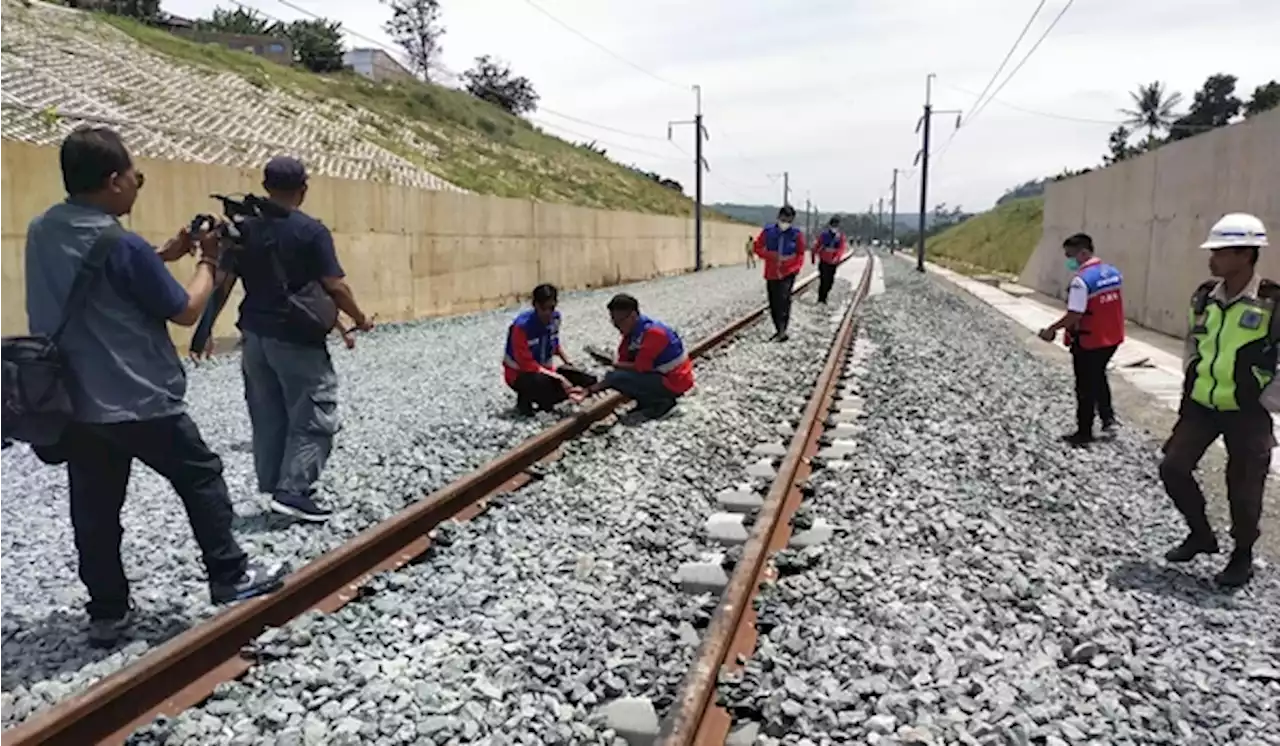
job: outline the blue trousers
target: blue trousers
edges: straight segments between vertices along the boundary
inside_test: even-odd
[[[638,407],[643,408],[663,402],[676,400],[677,396],[664,386],[662,374],[655,372],[641,373],[629,370],[611,370],[604,376],[603,383],[605,387],[616,391],[636,401]]]
[[[252,448],[259,491],[272,494],[307,494],[319,478],[341,424],[337,409],[338,381],[327,348],[301,345],[245,332],[242,356],[242,370],[252,430]]]

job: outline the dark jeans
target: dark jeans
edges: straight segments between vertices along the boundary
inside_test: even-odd
[[[519,375],[512,384],[512,388],[517,392],[518,404],[528,403],[547,412],[568,398],[559,380],[543,374],[526,372]],[[597,382],[597,376],[569,367],[561,367],[557,371],[574,386],[589,387]]]
[[[1117,348],[1116,346],[1095,349],[1085,349],[1074,346],[1071,351],[1075,381],[1075,390],[1077,402],[1077,432],[1091,435],[1096,411],[1104,426],[1114,422],[1115,417],[1106,368]]]
[[[91,598],[86,609],[92,619],[119,619],[128,609],[129,589],[120,554],[123,530],[120,521],[133,459],[138,459],[170,481],[183,503],[211,582],[235,582],[246,568],[247,558],[230,530],[234,513],[222,475],[222,460],[206,446],[194,421],[186,414],[158,419],[105,425],[72,424],[67,431],[71,516],[79,562],[79,575]],[[168,552],[170,547],[153,547],[153,551]]]
[[[1211,529],[1205,511],[1205,499],[1193,473],[1203,454],[1219,435],[1223,435],[1228,456],[1226,478],[1233,537],[1238,550],[1251,548],[1258,537],[1265,484],[1271,460],[1271,450],[1276,444],[1271,416],[1263,409],[1229,412],[1212,410],[1185,399],[1180,408],[1179,417],[1163,449],[1165,454],[1159,468],[1160,476],[1168,494],[1193,532],[1207,534]]]
[[[253,454],[259,492],[271,494],[308,494],[319,477],[331,452],[334,438],[341,425],[338,410],[338,380],[326,347],[302,345],[245,332],[241,359],[246,401],[251,422]]]
[[[839,266],[838,264],[824,262],[819,264],[819,275],[818,298],[818,303],[826,303],[830,292],[833,286],[837,270]]]
[[[612,389],[634,400],[640,409],[676,400],[678,397],[665,386],[662,374],[655,372],[641,373],[629,370],[611,370],[605,375],[603,382],[606,388]]]
[[[796,274],[779,279],[766,281],[770,314],[777,332],[782,333],[786,331],[788,326],[792,302],[791,292],[795,282]]]

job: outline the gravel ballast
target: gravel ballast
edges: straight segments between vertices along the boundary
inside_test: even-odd
[[[291,562],[295,568],[554,422],[554,414],[523,420],[514,416],[514,396],[502,382],[500,363],[507,325],[517,309],[383,327],[359,337],[356,350],[332,349],[341,382],[340,409],[345,424],[320,485],[321,498],[337,511],[332,521],[321,526],[295,524],[266,511],[254,483],[238,354],[224,356],[189,372],[189,409],[213,451],[219,453],[238,516],[236,534],[251,555]],[[3,722],[6,727],[80,690],[212,612],[196,547],[180,502],[166,481],[136,463],[123,516],[125,565],[140,612],[132,643],[112,651],[89,650],[83,634],[85,593],[78,580],[69,518],[65,468],[42,466],[24,445],[2,451],[3,529],[0,533],[3,576]],[[764,288],[758,269],[730,268],[612,288],[568,294],[560,300],[564,319],[563,342],[578,365],[589,366],[583,345],[615,349],[617,338],[603,306],[615,292],[630,292],[640,299],[642,310],[676,326],[687,341],[696,342],[718,327],[764,302]]]
[[[1252,585],[1233,595],[1213,588],[1210,579],[1227,557],[1200,558],[1184,569],[1166,564],[1160,555],[1184,536],[1183,524],[1158,483],[1160,439],[1123,426],[1116,441],[1072,451],[1057,440],[1074,424],[1070,370],[1034,356],[1024,345],[1029,335],[957,289],[890,259],[885,267],[888,292],[870,302],[859,334],[872,346],[855,388],[867,403],[857,451],[843,469],[824,469],[814,477],[816,492],[804,510],[837,525],[832,541],[807,551],[806,569],[783,577],[763,593],[760,646],[742,674],[722,680],[720,695],[735,714],[743,742],[762,744],[1153,744],[1280,744],[1280,576],[1262,559]]]
[[[789,343],[768,343],[769,324],[757,325],[697,364],[698,385],[669,419],[642,422],[626,416],[610,428],[572,441],[539,481],[493,501],[487,511],[467,522],[444,524],[424,561],[376,578],[370,596],[329,615],[311,615],[266,634],[258,646],[265,661],[200,707],[137,732],[133,744],[223,744],[624,744],[620,730],[650,728],[669,711],[716,602],[710,595],[685,595],[674,581],[678,566],[716,552],[702,531],[717,492],[744,481],[754,444],[778,440],[778,425],[798,417],[820,370],[850,287],[841,280],[829,308],[817,307],[809,293],[796,303]]]

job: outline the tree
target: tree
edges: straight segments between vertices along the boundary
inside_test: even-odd
[[[1179,118],[1170,125],[1170,140],[1178,140],[1193,136],[1202,132],[1227,125],[1239,115],[1244,103],[1234,95],[1237,81],[1237,76],[1219,73],[1208,77],[1202,87],[1197,91],[1187,114]]]
[[[465,83],[465,89],[474,96],[497,106],[514,115],[535,111],[539,97],[528,78],[515,75],[507,64],[494,59],[487,54],[476,58],[474,67],[464,73],[462,77]]]
[[[1142,148],[1136,148],[1128,144],[1133,133],[1126,125],[1120,125],[1110,133],[1108,143],[1109,151],[1103,158],[1104,163],[1108,165],[1120,162],[1142,152]]]
[[[1157,140],[1157,133],[1167,129],[1177,116],[1175,111],[1182,101],[1181,93],[1169,92],[1163,82],[1157,81],[1149,84],[1140,85],[1136,91],[1129,93],[1134,107],[1120,110],[1128,119],[1123,123],[1132,130],[1146,129],[1148,144]]]
[[[441,21],[441,11],[438,0],[381,0],[392,9],[392,16],[382,28],[407,55],[413,69],[425,80],[430,81],[431,68],[442,52],[441,40],[446,30]]]
[[[196,23],[197,29],[235,34],[260,35],[282,34],[282,29],[275,23],[260,15],[255,10],[239,8],[232,10],[227,10],[223,8],[214,8],[210,19],[199,19]]]
[[[321,73],[338,71],[344,68],[341,22],[322,19],[293,21],[284,27],[284,34],[291,42],[295,61],[313,72]]]
[[[160,0],[70,0],[67,4],[73,8],[98,11],[110,14],[124,16],[146,21],[156,18],[160,12]]]
[[[1275,108],[1280,105],[1280,82],[1272,80],[1267,83],[1256,87],[1250,100],[1246,106],[1244,113],[1247,118]]]

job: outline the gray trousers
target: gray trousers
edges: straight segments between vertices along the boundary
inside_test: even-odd
[[[677,395],[665,387],[662,374],[655,372],[640,373],[632,370],[614,370],[609,371],[605,376],[602,383],[605,388],[612,389],[634,400],[638,407],[642,408],[677,399]]]
[[[338,381],[327,348],[296,344],[245,332],[242,356],[242,367],[246,399],[252,427],[252,446],[259,491],[272,494],[307,494],[318,479],[331,450],[334,436],[340,428],[337,393]]]

